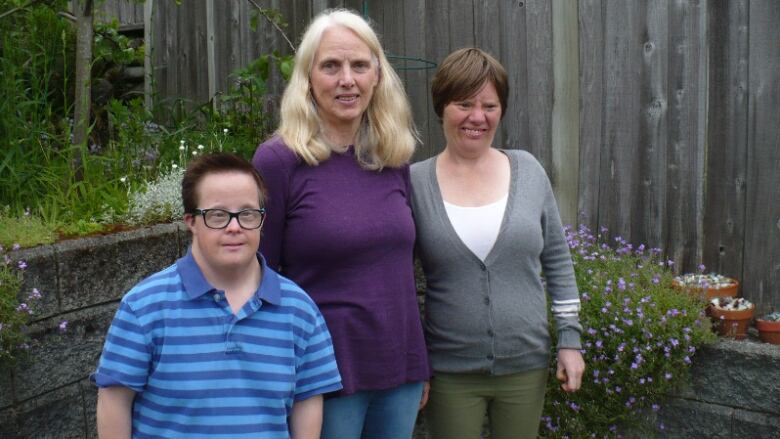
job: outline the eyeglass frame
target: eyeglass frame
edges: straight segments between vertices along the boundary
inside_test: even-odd
[[[240,228],[246,230],[256,230],[262,228],[266,215],[266,211],[264,207],[259,209],[251,208],[243,209],[236,212],[232,212],[225,209],[218,208],[202,209],[194,209],[189,213],[192,215],[198,215],[202,217],[204,225],[209,229],[220,230],[227,228],[235,217]],[[211,211],[221,211],[227,213],[229,218],[225,225],[221,227],[215,227],[209,226],[206,220],[206,215]],[[244,227],[241,223],[239,214],[247,211],[255,211],[260,213],[261,217],[259,225],[257,227],[251,228]]]

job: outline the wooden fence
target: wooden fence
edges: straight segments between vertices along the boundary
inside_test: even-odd
[[[287,33],[295,43],[313,15],[329,7],[349,7],[370,17],[389,55],[439,62],[453,49],[474,45],[495,54],[510,73],[510,100],[495,144],[530,151],[542,162],[552,179],[565,222],[608,227],[611,234],[665,249],[681,271],[692,271],[702,260],[709,269],[741,279],[743,295],[756,302],[762,312],[771,306],[780,310],[780,24],[780,2],[769,0],[576,0],[368,0],[255,0],[260,6],[278,9],[289,23]],[[249,1],[184,0],[180,6],[169,0],[134,6],[145,19],[152,82],[156,99],[185,98],[202,103],[227,87],[230,72],[273,50],[289,53],[286,43],[273,28],[261,20],[257,33],[250,30],[249,19],[253,7]],[[396,58],[423,142],[414,158],[426,158],[441,150],[445,142],[428,97],[433,69],[422,69],[426,63]],[[273,83],[277,96],[284,84],[278,79]],[[110,1],[103,6],[105,11],[118,6]]]

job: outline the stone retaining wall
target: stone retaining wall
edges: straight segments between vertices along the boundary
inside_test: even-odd
[[[184,224],[168,224],[105,236],[68,241],[13,253],[14,258],[27,261],[23,292],[37,287],[44,296],[36,310],[37,320],[32,329],[36,343],[31,353],[32,360],[8,373],[0,374],[0,438],[97,438],[95,423],[96,390],[87,380],[97,363],[105,335],[121,296],[141,279],[171,264],[186,251],[189,240]],[[697,354],[691,385],[669,399],[658,415],[666,427],[663,437],[740,438],[780,438],[780,347],[752,342],[722,341]],[[70,321],[67,333],[58,334],[57,325],[62,319]],[[414,437],[423,437],[419,428]]]

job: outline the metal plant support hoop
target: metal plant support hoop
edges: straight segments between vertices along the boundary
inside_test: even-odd
[[[388,60],[396,71],[402,71],[425,70],[434,69],[437,67],[437,63],[423,58],[400,55],[396,55],[385,53]],[[370,22],[371,20],[368,13],[368,0],[363,0],[362,5],[362,14],[364,19]]]

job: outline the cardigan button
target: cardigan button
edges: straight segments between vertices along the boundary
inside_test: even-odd
[[[490,299],[489,297],[485,297],[484,299],[484,303],[485,305],[489,305],[490,303]]]
[[[494,331],[492,329],[488,329],[487,332],[487,334],[491,337],[495,336],[494,335]]]

